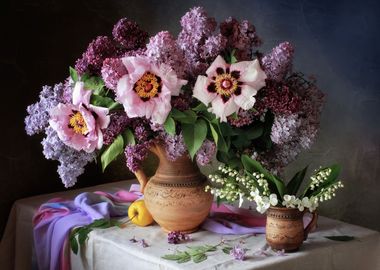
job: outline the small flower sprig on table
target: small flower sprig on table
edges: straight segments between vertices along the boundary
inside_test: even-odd
[[[281,206],[289,208],[296,208],[300,211],[307,209],[312,213],[318,207],[320,202],[332,199],[338,189],[343,187],[342,182],[337,180],[340,170],[338,165],[317,169],[310,178],[310,182],[306,187],[304,191],[300,193],[299,189],[305,177],[307,167],[296,173],[294,177],[286,185],[284,181],[277,176],[272,174],[267,170],[257,161],[246,155],[242,155],[241,161],[243,165],[242,169],[233,168],[229,166],[222,165],[218,168],[218,172],[209,176],[213,185],[207,185],[205,189],[215,195],[218,199],[233,202],[239,199],[239,207],[243,204],[244,198],[249,201],[254,201],[257,206],[256,208],[258,212],[263,213],[271,206]]]
[[[164,259],[176,261],[178,263],[185,263],[191,260],[195,263],[199,263],[207,259],[208,257],[207,253],[214,252],[218,250],[221,246],[221,250],[226,254],[231,255],[234,259],[239,260],[244,260],[247,249],[243,248],[242,245],[244,242],[243,238],[247,238],[255,235],[250,235],[242,237],[235,239],[231,239],[229,240],[222,238],[220,242],[215,245],[208,245],[208,244],[200,246],[191,246],[193,247],[188,246],[186,251],[177,251],[173,254],[167,254],[161,257]],[[233,243],[238,241],[238,244],[231,245],[228,243]]]

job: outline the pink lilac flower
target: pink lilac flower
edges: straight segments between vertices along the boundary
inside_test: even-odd
[[[180,80],[175,73],[169,66],[162,64],[158,66],[150,62],[149,58],[137,56],[138,57],[127,57],[123,58],[123,62],[129,73],[123,76],[118,83],[116,95],[119,102],[123,104],[125,110],[128,116],[132,118],[137,117],[145,117],[155,123],[160,124],[164,123],[171,109],[171,96],[178,96],[180,91],[181,87],[187,83],[185,80]]]
[[[245,20],[240,22],[230,16],[229,18],[220,24],[220,32],[227,40],[227,47],[231,49],[236,49],[235,55],[239,61],[248,60],[252,60],[252,49],[261,45],[261,41],[258,36],[255,28],[249,21]]]
[[[290,141],[294,139],[294,135],[295,136],[299,135],[297,134],[301,123],[300,122],[299,116],[296,114],[292,114],[290,115],[281,115],[275,116],[271,131],[271,135],[270,136],[272,141],[276,144],[283,144]]]
[[[103,62],[103,67],[102,65],[101,73],[103,80],[105,84],[109,89],[116,90],[117,84],[121,77],[127,74],[127,70],[122,61],[120,58],[106,58]]]
[[[147,141],[150,134],[150,129],[148,129],[148,124],[143,121],[136,121],[136,123],[134,126],[134,134],[136,139],[140,142],[142,142]]]
[[[179,244],[181,242],[188,241],[190,240],[190,236],[188,234],[180,232],[181,231],[170,231],[167,236],[169,245],[170,244]]]
[[[172,35],[167,31],[161,31],[154,36],[150,38],[149,42],[146,46],[146,54],[156,65],[165,64],[171,67],[176,73],[179,78],[183,78],[185,69],[186,61],[185,62],[183,51],[180,49]]]
[[[114,112],[110,114],[110,122],[109,126],[105,129],[103,131],[103,142],[106,146],[107,145],[111,144],[117,136],[123,132],[127,126],[131,123],[131,119],[127,116],[125,112]]]
[[[206,72],[207,76],[199,75],[194,88],[194,97],[196,98],[206,105],[211,104],[211,111],[223,122],[227,122],[227,116],[238,112],[239,108],[246,110],[251,109],[256,101],[254,96],[265,84],[266,75],[262,70],[258,61],[259,60],[249,61],[244,61],[229,65],[225,61],[222,56],[218,56],[208,69]]]
[[[173,161],[187,153],[187,149],[185,144],[183,138],[182,134],[176,135],[172,135],[165,133],[167,132],[162,132],[160,135],[160,139],[164,144],[167,158],[171,161]]]
[[[204,166],[210,163],[211,163],[212,159],[216,152],[216,147],[215,143],[209,140],[205,140],[200,148],[197,152],[196,155],[196,159],[199,165]]]
[[[179,46],[183,51],[185,56],[185,60],[187,64],[186,72],[189,79],[193,79],[198,75],[204,73],[212,60],[208,54],[218,51],[220,52],[224,50],[225,43],[223,38],[217,36],[214,38],[211,37],[216,27],[216,22],[214,18],[209,17],[204,9],[200,7],[194,7],[183,16],[181,20],[182,31],[178,34],[177,42]]]
[[[50,117],[49,124],[57,133],[60,139],[67,145],[77,150],[83,150],[87,152],[92,152],[96,149],[100,149],[103,144],[103,134],[101,130],[107,128],[110,121],[107,108],[100,107],[92,105],[89,102],[92,91],[84,89],[84,82],[77,82],[73,92],[73,100],[72,104],[64,104],[60,103],[55,107],[50,110]]]
[[[262,59],[262,65],[265,72],[270,80],[274,80],[279,82],[283,80],[287,74],[291,73],[294,51],[293,46],[288,42],[283,42],[273,49],[269,54],[265,55]]]
[[[126,18],[121,18],[115,25],[113,29],[112,34],[115,40],[119,43],[127,50],[132,50],[137,49],[144,46],[146,41],[148,37],[148,33],[140,29],[137,23],[131,21]]]
[[[172,97],[171,102],[172,107],[177,109],[181,111],[184,111],[190,109],[191,100],[192,98],[190,94],[186,93],[180,93],[179,96],[176,96]]]
[[[237,246],[236,244],[230,252],[230,255],[232,255],[236,261],[237,260],[243,261],[245,258],[245,254],[246,252],[244,248],[243,248],[238,244]]]
[[[127,145],[124,152],[125,154],[126,160],[126,164],[129,170],[133,172],[135,172],[140,168],[141,164],[146,158],[147,157],[149,152],[150,142],[144,142],[139,144],[133,145]]]
[[[285,83],[279,83],[272,81],[267,81],[266,87],[262,89],[259,93],[257,97],[257,103],[255,104],[256,114],[259,115],[269,109],[272,112],[277,115],[287,115],[299,112],[300,108],[301,100],[298,94],[294,91]]]
[[[200,56],[203,59],[207,61],[211,61],[213,60],[219,55],[223,52],[226,47],[227,43],[227,39],[223,36],[220,34],[217,35],[209,36],[205,41],[204,45],[201,47]]]
[[[232,126],[239,127],[247,126],[253,123],[256,117],[254,111],[250,110],[247,110],[239,109],[238,114],[237,112],[236,118],[231,116],[227,117],[228,123],[232,125]]]
[[[107,58],[116,56],[117,50],[116,46],[113,40],[106,36],[99,36],[89,44],[87,49],[85,53],[83,53],[82,58],[78,59],[76,63],[75,68],[80,75],[87,72],[92,74],[96,74],[96,75],[100,74],[101,68],[103,64],[103,61]]]
[[[49,121],[49,111],[60,103],[64,102],[63,95],[65,89],[64,84],[60,83],[55,85],[54,87],[46,86],[43,87],[39,95],[39,101],[27,107],[28,116],[26,116],[25,121],[25,129],[28,135],[32,135],[40,133],[44,131],[48,127]]]
[[[58,167],[58,173],[62,181],[66,188],[73,186],[77,181],[77,177],[84,173],[84,168],[88,163],[94,161],[97,155],[94,152],[90,153],[83,151],[77,151],[63,143],[59,137],[56,131],[50,127],[45,130],[46,136],[42,141],[43,148],[43,152],[44,156],[48,159],[55,160],[59,161],[60,165]]]

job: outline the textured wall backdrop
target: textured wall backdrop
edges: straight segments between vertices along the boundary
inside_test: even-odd
[[[329,97],[323,113],[321,131],[317,142],[309,152],[302,154],[298,160],[288,168],[290,174],[295,168],[308,163],[314,165],[338,162],[344,167],[342,176],[347,187],[332,201],[325,204],[321,209],[322,214],[375,229],[380,230],[380,205],[379,201],[380,179],[380,91],[380,37],[378,29],[379,2],[375,1],[240,1],[236,0],[214,1],[205,1],[83,0],[20,0],[16,1],[2,0],[0,6],[1,49],[0,54],[1,97],[0,102],[1,135],[0,150],[0,233],[6,220],[11,204],[18,198],[64,189],[57,176],[55,162],[45,160],[41,152],[40,138],[26,136],[23,130],[23,119],[26,115],[25,107],[36,100],[41,86],[62,81],[68,74],[68,66],[72,65],[93,38],[97,35],[110,34],[113,24],[120,18],[125,16],[135,20],[151,34],[167,29],[177,34],[179,30],[179,18],[193,5],[202,5],[219,21],[231,15],[240,19],[248,19],[254,23],[264,42],[261,50],[266,51],[282,41],[290,41],[296,48],[295,69],[317,76],[319,85]],[[128,177],[120,164],[103,176],[96,166],[90,166],[79,182],[80,187]]]

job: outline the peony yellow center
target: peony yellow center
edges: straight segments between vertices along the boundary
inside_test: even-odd
[[[218,94],[229,97],[230,96],[238,89],[238,80],[235,78],[229,73],[223,73],[218,75],[217,75],[215,79],[215,89]]]
[[[156,97],[161,91],[161,78],[150,72],[146,72],[135,84],[134,86],[134,90],[137,94],[143,101],[147,101],[151,98]]]
[[[69,123],[69,127],[73,129],[75,133],[85,135],[88,131],[86,123],[81,113],[79,112],[74,112],[70,117]]]

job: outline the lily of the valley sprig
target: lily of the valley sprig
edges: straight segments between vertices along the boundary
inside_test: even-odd
[[[262,214],[271,206],[292,208],[296,208],[300,211],[308,210],[312,213],[318,207],[320,202],[332,199],[336,195],[335,193],[338,189],[343,187],[342,182],[337,180],[340,170],[339,166],[335,165],[328,167],[315,170],[303,192],[299,190],[305,178],[307,167],[301,171],[297,172],[293,178],[287,184],[277,176],[273,175],[258,162],[244,154],[241,159],[244,166],[241,170],[225,165],[221,165],[218,169],[218,173],[209,175],[212,185],[206,186],[206,191],[209,191],[221,200],[232,202],[239,200],[239,206],[241,206],[244,200],[253,201],[257,204],[256,210]]]

